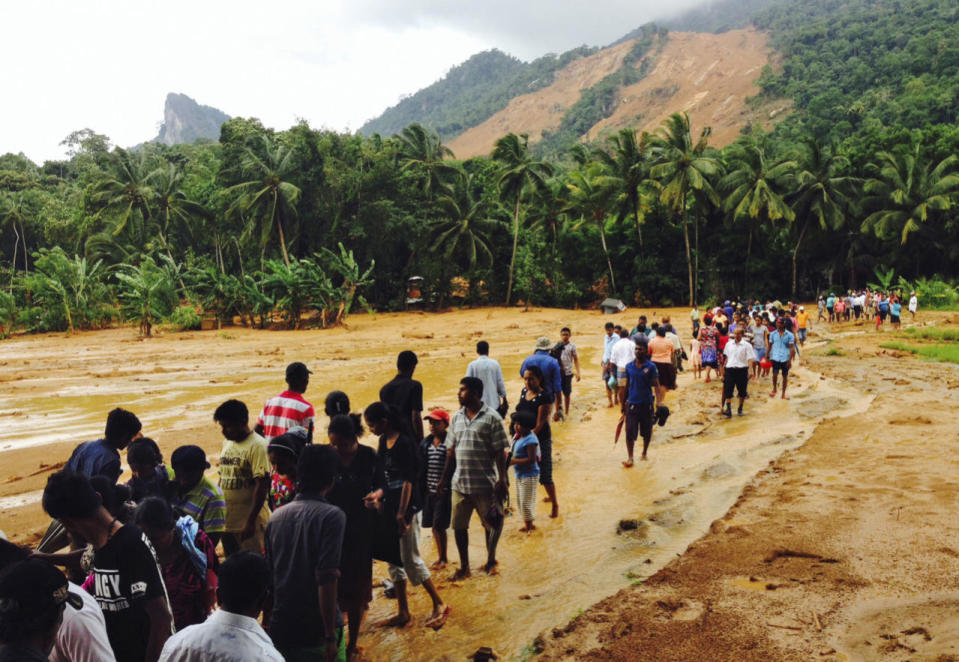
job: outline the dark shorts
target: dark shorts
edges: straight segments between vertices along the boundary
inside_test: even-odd
[[[884,322],[888,314],[888,311],[885,311],[879,310],[879,314],[880,320]]]
[[[447,489],[441,497],[435,494],[427,494],[422,511],[422,520],[421,524],[423,528],[431,528],[443,530],[448,529],[451,521],[452,503],[451,489]]]
[[[900,322],[900,316],[890,314],[890,322],[893,324],[899,324]]]
[[[634,442],[641,435],[645,441],[651,438],[653,426],[653,404],[626,404],[626,419],[625,428],[627,441]]]
[[[738,391],[738,397],[745,398],[747,394],[749,372],[749,368],[731,368],[727,367],[725,371],[723,387],[724,391],[724,398],[728,400],[732,398],[734,389]]]
[[[566,396],[570,396],[572,388],[573,376],[572,374],[568,375],[564,374],[562,377],[562,393]]]
[[[539,464],[540,470],[539,480],[540,484],[545,486],[553,484],[552,471],[552,467],[551,438],[547,437],[539,440],[539,448],[541,459]]]
[[[789,367],[789,363],[787,362],[772,361],[772,366],[773,374],[776,375],[782,372],[784,378],[788,377]]]
[[[662,386],[669,390],[676,390],[676,370],[672,363],[654,363],[659,374],[659,381]]]

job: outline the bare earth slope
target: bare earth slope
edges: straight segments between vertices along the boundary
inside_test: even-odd
[[[856,330],[832,344],[855,359],[807,356],[811,368],[875,397],[866,413],[824,420],[804,446],[775,462],[742,495],[738,503],[683,555],[642,583],[604,600],[567,625],[542,635],[543,660],[673,660],[718,662],[722,660],[930,660],[959,661],[959,526],[954,511],[959,489],[955,480],[957,438],[954,413],[959,402],[959,366],[925,363],[878,349],[877,334]]]
[[[651,54],[655,59],[654,69],[640,82],[621,90],[613,114],[593,127],[585,138],[595,139],[607,132],[626,127],[652,131],[670,114],[677,111],[688,111],[695,132],[705,125],[713,126],[712,145],[723,146],[738,137],[740,128],[756,121],[767,121],[789,106],[787,101],[778,102],[773,108],[752,109],[746,106],[745,99],[759,92],[754,83],[772,53],[766,35],[751,28],[717,34],[672,32],[661,52]],[[489,154],[496,139],[509,132],[529,134],[531,142],[539,141],[544,130],[558,129],[564,112],[579,99],[583,91],[618,69],[634,42],[629,41],[598,52],[590,57],[577,60],[557,74],[556,81],[542,90],[513,99],[506,109],[447,143],[459,159]]]

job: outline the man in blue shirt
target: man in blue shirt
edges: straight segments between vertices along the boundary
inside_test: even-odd
[[[85,442],[76,447],[67,463],[66,467],[88,477],[103,476],[116,483],[121,473],[120,451],[124,449],[135,439],[140,436],[142,426],[140,420],[132,413],[120,408],[116,408],[109,413],[105,428],[104,437],[95,441]]]
[[[610,409],[614,404],[614,389],[610,388],[609,381],[611,376],[615,375],[615,369],[610,360],[612,346],[619,340],[619,334],[615,332],[617,327],[611,321],[605,324],[605,335],[603,341],[604,350],[602,360],[602,377],[607,395]]]
[[[782,399],[790,399],[786,395],[788,376],[792,360],[795,355],[795,340],[793,334],[785,329],[785,319],[781,316],[776,319],[776,330],[770,333],[767,340],[767,355],[772,364],[773,376],[773,389],[769,397],[775,397],[777,393],[778,374],[782,371]]]
[[[548,337],[539,337],[534,348],[534,353],[524,360],[520,369],[520,377],[524,376],[527,367],[534,365],[539,367],[543,373],[545,381],[544,387],[552,396],[557,405],[556,411],[561,411],[560,406],[562,387],[561,369],[559,361],[551,356],[549,352],[553,344]]]
[[[659,387],[658,369],[648,358],[648,344],[637,342],[635,350],[635,360],[627,365],[626,370],[627,377],[626,394],[623,410],[626,423],[626,443],[628,458],[622,465],[627,468],[632,467],[634,462],[633,455],[634,443],[641,433],[643,440],[642,460],[647,460],[647,451],[651,440],[654,418],[653,404],[662,406],[662,393]]]

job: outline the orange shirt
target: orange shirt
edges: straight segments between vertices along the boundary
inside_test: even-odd
[[[673,350],[673,344],[668,338],[656,336],[648,342],[648,347],[650,355],[650,360],[654,363],[671,363]]]
[[[803,311],[800,311],[796,316],[797,327],[800,329],[806,329],[809,317],[809,315]]]

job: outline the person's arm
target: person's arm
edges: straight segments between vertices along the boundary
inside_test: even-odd
[[[793,341],[789,343],[790,351],[790,355],[788,363],[791,365],[791,363],[796,353],[795,342]]]
[[[501,368],[497,362],[496,370],[496,374],[497,392],[499,398],[502,399],[506,397],[506,390],[504,376]]]
[[[655,394],[657,408],[663,405],[662,391],[659,389],[660,383],[658,377],[654,377],[649,381],[652,387]]]
[[[418,382],[414,382],[412,409],[411,415],[412,417],[412,429],[415,435],[413,442],[418,443],[424,439],[423,419],[422,415],[423,407],[423,396],[422,385]]]
[[[579,362],[578,351],[574,349],[572,355],[574,363],[576,380],[578,383],[581,379],[580,366]]]
[[[526,447],[527,455],[525,457],[513,455],[511,461],[511,465],[531,465],[535,463],[536,459],[536,444],[531,444]]]
[[[558,361],[553,359],[552,381],[553,385],[553,392],[554,396],[558,395],[562,393],[562,370]],[[559,402],[559,398],[555,398],[557,405]]]
[[[41,559],[51,564],[63,567],[78,573],[81,569],[80,565],[82,557],[86,549],[79,549],[70,552],[53,554],[34,552],[30,556]]]
[[[342,546],[346,523],[346,517],[342,510],[337,509],[324,522],[321,538],[322,541],[316,563],[315,570],[321,619],[324,629],[326,660],[330,662],[336,659],[338,648],[336,640],[337,592]]]
[[[445,493],[447,483],[451,477],[451,475],[455,461],[455,449],[451,444],[447,451],[446,457],[442,474],[436,488],[437,495],[441,496]]]
[[[165,597],[157,596],[144,602],[143,606],[148,616],[150,623],[150,633],[148,638],[144,662],[158,662],[163,646],[171,634],[172,618]]]
[[[270,476],[264,476],[255,479],[256,484],[251,501],[251,508],[247,516],[246,522],[239,536],[241,541],[251,538],[255,533],[255,529],[257,520],[265,502],[270,488]]]
[[[398,533],[400,538],[407,532],[409,525],[406,519],[406,515],[412,495],[412,483],[407,479],[403,484],[401,491],[399,504],[396,517]]]
[[[494,489],[494,494],[500,499],[504,499],[507,494],[508,489],[507,484],[507,474],[506,453],[505,449],[496,453],[494,457],[498,472],[498,479]]]
[[[533,430],[533,433],[539,436],[545,425],[548,424],[549,418],[549,414],[551,407],[551,402],[538,407],[537,412],[537,420],[536,425]]]
[[[338,649],[336,638],[336,613],[338,585],[338,579],[334,577],[329,581],[318,584],[318,596],[321,614],[325,632],[325,653],[327,662],[333,662],[337,659]]]

